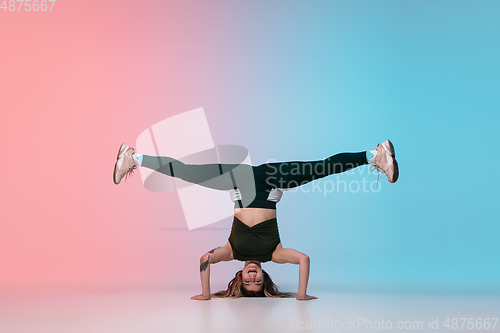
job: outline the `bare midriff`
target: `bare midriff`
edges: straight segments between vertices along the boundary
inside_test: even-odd
[[[234,209],[234,215],[242,222],[248,226],[251,227],[260,223],[276,217],[276,210],[272,209],[256,208],[242,208],[240,209]]]

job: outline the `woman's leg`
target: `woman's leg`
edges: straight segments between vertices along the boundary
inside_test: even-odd
[[[218,190],[228,190],[235,189],[238,183],[234,176],[233,171],[237,168],[239,173],[248,169],[248,172],[252,172],[251,166],[235,164],[201,164],[197,165],[187,164],[173,158],[161,156],[154,156],[142,155],[142,160],[141,167],[145,167],[151,169],[169,176],[178,178],[191,183]]]
[[[362,165],[368,164],[366,151],[354,153],[340,153],[329,157],[323,160],[311,161],[299,161],[275,163],[267,163],[254,168],[255,177],[257,186],[274,187],[284,189],[293,188],[307,183],[311,181],[325,177],[329,175],[344,172]]]

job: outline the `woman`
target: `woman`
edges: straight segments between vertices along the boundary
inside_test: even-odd
[[[372,164],[372,168],[387,175],[389,182],[393,183],[397,181],[399,172],[392,143],[387,139],[374,150],[355,153],[340,153],[323,160],[305,162],[301,161],[262,164],[257,166],[230,164],[214,164],[188,165],[169,157],[151,156],[136,154],[133,148],[123,143],[119,150],[113,176],[115,184],[119,184],[123,177],[130,174],[139,166],[149,168],[167,175],[185,180],[192,183],[219,190],[230,191],[231,197],[235,204],[234,219],[229,238],[227,243],[204,254],[200,260],[200,271],[202,294],[191,297],[197,300],[209,300],[212,296],[210,289],[210,264],[225,261],[237,260],[246,262],[243,269],[237,272],[234,279],[230,282],[226,291],[217,292],[214,296],[231,297],[251,296],[282,297],[289,297],[291,293],[281,293],[265,271],[261,267],[261,262],[290,263],[299,265],[299,282],[296,300],[311,300],[317,297],[307,295],[310,260],[305,254],[290,248],[284,248],[281,243],[276,217],[276,203],[280,200],[283,190],[293,188],[335,173],[340,173],[365,164]]]

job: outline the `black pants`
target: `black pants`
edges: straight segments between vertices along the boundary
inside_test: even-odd
[[[366,151],[354,153],[340,153],[329,157],[323,160],[268,163],[257,166],[253,166],[242,164],[185,164],[175,159],[168,157],[143,155],[142,167],[149,168],[166,175],[178,178],[188,182],[219,190],[229,190],[242,187],[249,182],[254,182],[256,192],[265,191],[274,188],[287,189],[296,187],[332,174],[344,172],[367,163],[366,156]]]

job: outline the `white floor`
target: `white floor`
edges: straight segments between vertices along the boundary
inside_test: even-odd
[[[476,296],[440,296],[337,293],[332,292],[314,293],[320,299],[302,303],[293,299],[215,299],[203,302],[190,300],[191,293],[187,291],[163,291],[152,292],[78,293],[59,295],[2,296],[0,300],[0,332],[11,333],[57,333],[142,332],[146,333],[163,332],[296,332],[300,331],[375,332],[399,331],[414,332],[500,332],[500,324],[490,318],[500,318],[500,297]],[[490,328],[479,328],[479,323],[484,321],[489,318]],[[438,329],[429,329],[429,323],[437,321]],[[457,318],[457,326],[452,326],[453,318]],[[474,328],[467,328],[468,322],[473,323]],[[463,326],[460,318],[468,318]],[[449,317],[449,329],[444,325]],[[371,325],[362,322],[371,321]]]

